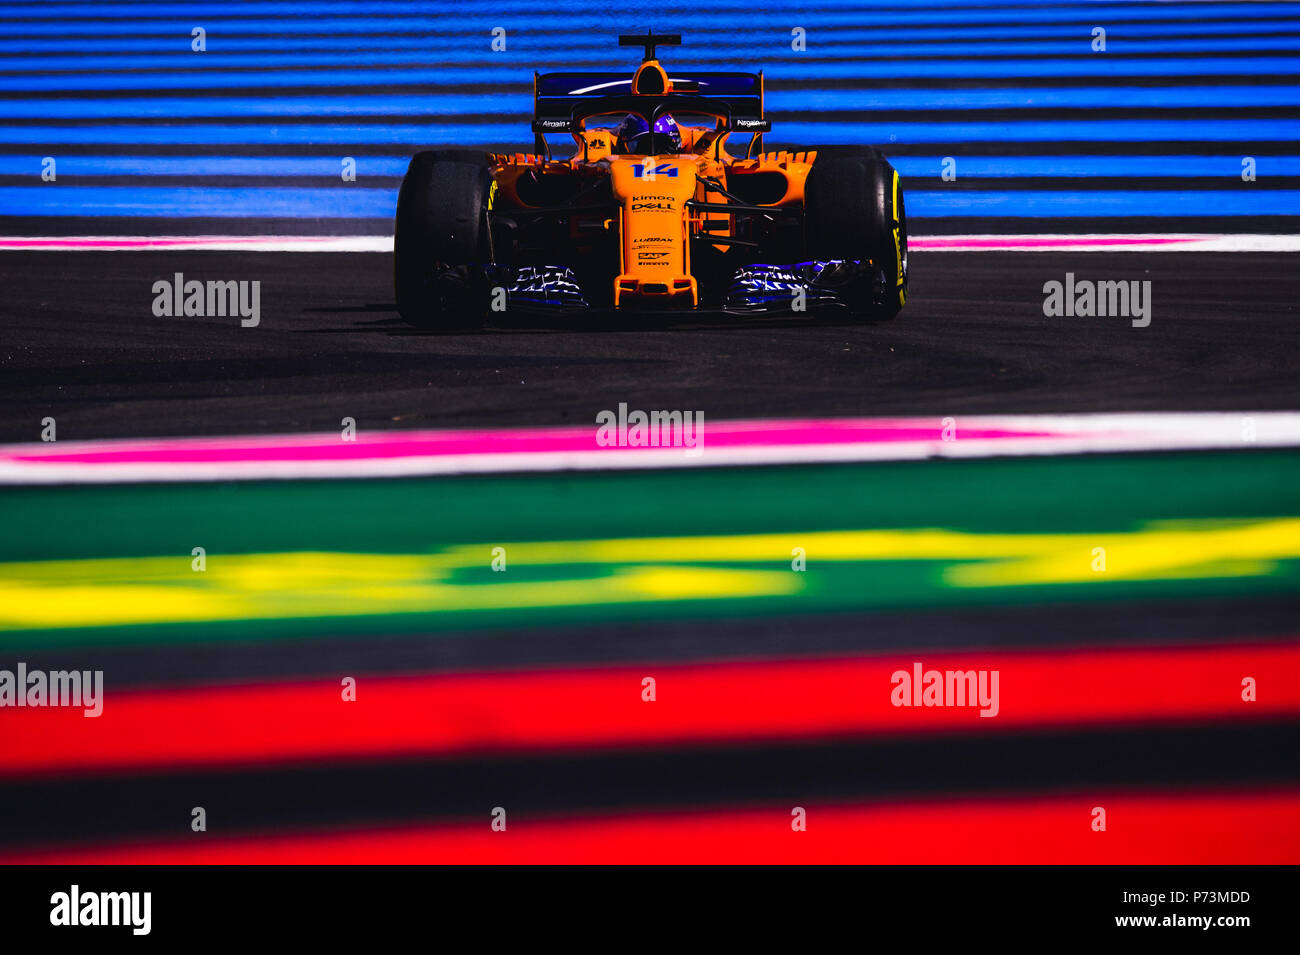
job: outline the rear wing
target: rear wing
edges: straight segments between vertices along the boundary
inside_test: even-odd
[[[544,133],[577,133],[582,118],[609,110],[646,106],[663,107],[672,112],[710,114],[723,118],[729,131],[751,133],[758,137],[770,130],[770,123],[764,116],[763,73],[705,72],[682,75],[669,71],[671,91],[656,95],[633,95],[632,78],[625,72],[575,72],[535,74],[533,131],[537,138],[537,152],[544,152]]]

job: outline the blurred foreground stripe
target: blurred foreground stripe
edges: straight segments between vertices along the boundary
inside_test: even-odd
[[[791,830],[792,806],[553,818],[510,816],[504,833],[489,829],[487,808],[480,823],[285,834],[223,840],[125,844],[0,856],[2,863],[89,864],[247,864],[594,863],[1095,864],[1281,864],[1300,859],[1300,791],[1287,789],[1254,793],[1090,792],[1027,798],[895,802],[866,805],[807,806],[807,831]],[[1106,809],[1107,831],[1091,831],[1092,809]]]
[[[520,672],[358,678],[356,702],[343,702],[336,680],[107,693],[102,716],[88,719],[78,707],[12,708],[4,712],[8,737],[0,750],[0,778],[144,768],[246,765],[329,759],[500,753],[609,747],[793,740],[961,731],[976,733],[1059,727],[1268,720],[1300,715],[1300,645],[1263,645],[1130,650],[992,651],[711,664],[630,666]],[[998,671],[996,716],[982,717],[978,706],[893,706],[891,676],[919,664],[927,671]],[[656,680],[656,701],[642,701],[643,678]],[[1258,701],[1244,703],[1242,681],[1255,680]]]

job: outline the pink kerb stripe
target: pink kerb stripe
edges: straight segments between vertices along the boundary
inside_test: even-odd
[[[1118,235],[1080,235],[1076,236],[963,236],[920,237],[909,240],[909,247],[920,250],[948,248],[981,248],[998,249],[1010,247],[1063,248],[1128,245],[1135,246],[1166,245],[1194,242],[1205,237]]]
[[[236,462],[369,460],[452,455],[533,454],[598,450],[595,424],[585,428],[460,431],[431,431],[361,435],[353,442],[343,442],[337,434],[161,440],[138,442],[105,442],[64,449],[31,447],[7,455],[10,461],[47,464],[220,463]],[[924,442],[941,440],[941,425],[937,422],[835,422],[801,421],[760,423],[732,422],[715,424],[704,422],[705,444],[712,448],[766,448]],[[1056,432],[989,429],[963,429],[962,439],[1051,438]],[[624,448],[631,451],[655,451],[659,448]]]

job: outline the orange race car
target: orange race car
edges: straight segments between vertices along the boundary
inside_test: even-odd
[[[395,225],[395,285],[398,310],[406,320],[429,327],[457,327],[482,321],[496,310],[556,308],[794,310],[828,306],[862,318],[894,316],[907,299],[907,241],[904,199],[897,172],[879,151],[869,146],[841,146],[764,152],[763,74],[727,72],[671,76],[655,57],[655,46],[680,44],[679,35],[619,36],[620,45],[645,46],[645,57],[634,73],[555,73],[534,75],[534,151],[508,154],[462,149],[434,149],[413,157],[400,190]],[[555,159],[545,135],[570,133],[577,147],[572,156]],[[737,155],[728,150],[732,134],[748,134],[748,143]]]

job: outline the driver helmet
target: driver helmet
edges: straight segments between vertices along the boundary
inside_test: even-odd
[[[645,119],[637,114],[628,114],[615,131],[615,140],[619,151],[629,154],[646,154],[650,152],[650,129]],[[682,148],[682,137],[676,121],[671,114],[664,114],[654,122],[653,132],[667,137],[671,145],[670,153],[680,152]]]

